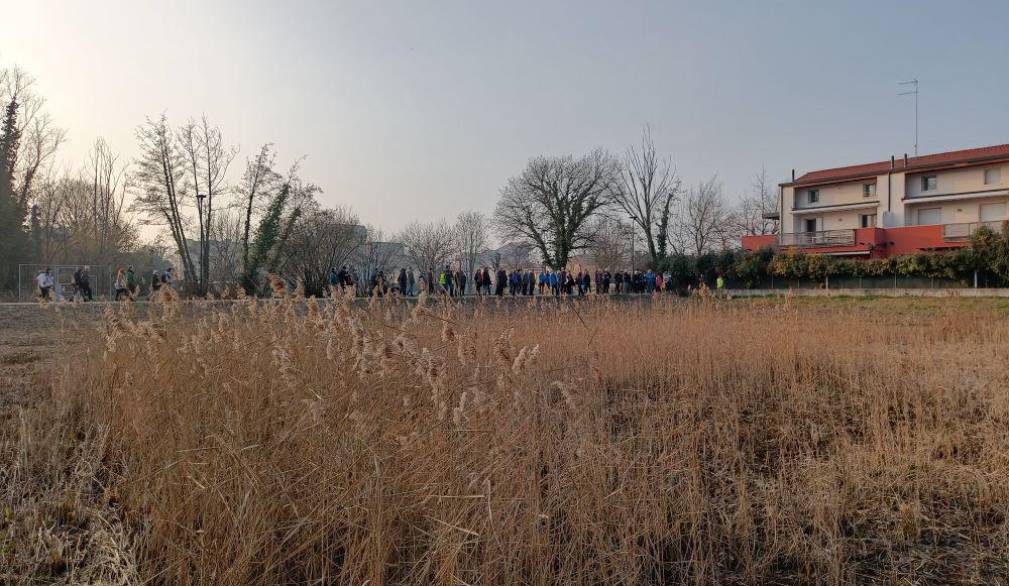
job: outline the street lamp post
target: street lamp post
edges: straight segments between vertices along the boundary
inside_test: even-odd
[[[203,216],[203,209],[204,203],[208,196],[206,193],[201,193],[197,192],[196,196],[198,203],[198,214],[201,222],[200,231],[200,268],[198,288],[202,289],[206,288],[209,275],[208,258],[208,247],[207,242],[208,238],[209,226],[204,223]],[[207,291],[201,289],[200,294],[205,294]]]
[[[634,246],[634,232],[635,230],[634,225],[638,220],[637,216],[630,214],[632,222],[630,226],[630,262],[631,274],[633,275],[635,269],[634,260],[634,255],[635,251]]]

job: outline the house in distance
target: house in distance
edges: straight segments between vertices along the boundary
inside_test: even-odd
[[[1009,144],[910,157],[903,156],[880,162],[813,171],[796,178],[793,170],[791,181],[779,185],[779,205],[780,235],[743,236],[742,247],[750,251],[770,247],[782,252],[795,251],[843,256],[877,258],[927,251],[941,251],[965,246],[974,232],[983,224],[999,231],[1009,217]]]

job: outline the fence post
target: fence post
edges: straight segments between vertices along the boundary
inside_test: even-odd
[[[974,288],[977,289],[978,287],[978,272],[976,269],[974,272]]]

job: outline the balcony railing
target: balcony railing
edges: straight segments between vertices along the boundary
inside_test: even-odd
[[[779,235],[779,246],[784,247],[815,247],[838,246],[850,246],[855,244],[855,229],[845,229],[843,230],[833,230],[810,232],[788,233]]]
[[[943,225],[943,239],[947,241],[957,241],[968,240],[981,226],[985,226],[993,231],[997,232],[1001,231],[1006,222],[1004,221],[990,221],[986,222],[960,223]]]

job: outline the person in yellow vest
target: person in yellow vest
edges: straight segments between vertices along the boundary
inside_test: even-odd
[[[716,281],[716,292],[719,297],[725,296],[725,281],[722,275],[718,274]]]

